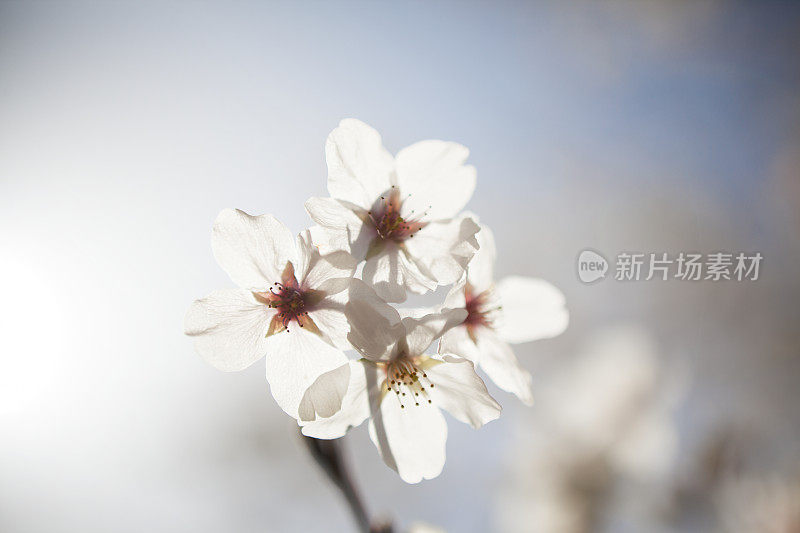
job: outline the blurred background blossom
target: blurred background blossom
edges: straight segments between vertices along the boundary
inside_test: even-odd
[[[363,430],[354,431],[346,443],[370,509],[393,515],[402,530],[422,521],[450,531],[796,531],[800,430],[800,344],[797,265],[800,258],[800,6],[781,2],[432,3],[12,2],[0,3],[0,280],[4,301],[0,311],[0,531],[325,531],[351,528],[346,509],[295,438],[297,428],[270,400],[260,368],[224,376],[205,364],[182,334],[183,312],[196,295],[228,283],[210,255],[209,230],[216,213],[225,206],[273,214],[297,232],[309,223],[301,203],[325,192],[324,138],[342,117],[355,116],[377,127],[392,152],[421,138],[449,139],[468,145],[479,179],[470,207],[494,230],[498,251],[497,275],[541,276],[565,291],[572,322],[564,336],[515,348],[524,366],[533,373],[536,403],[530,408],[490,386],[505,410],[502,418],[478,432],[451,423],[447,465],[439,479],[408,487],[380,462]],[[578,282],[574,259],[587,246],[602,252],[759,251],[765,256],[758,282]]]

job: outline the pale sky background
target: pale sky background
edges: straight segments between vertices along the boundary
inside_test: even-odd
[[[378,128],[391,152],[428,137],[465,143],[478,170],[478,188],[468,207],[495,230],[499,273],[544,277],[564,290],[573,321],[564,336],[516,350],[540,387],[603,329],[629,323],[647,332],[666,368],[680,367],[690,376],[687,397],[674,420],[687,454],[705,435],[734,418],[763,436],[764,469],[800,460],[797,380],[800,375],[797,266],[800,259],[800,7],[789,3],[699,3],[201,2],[5,2],[0,3],[0,340],[0,530],[7,532],[340,531],[352,527],[346,508],[306,455],[292,424],[269,397],[262,362],[238,374],[222,374],[201,361],[182,332],[184,312],[192,300],[231,283],[212,259],[209,237],[214,216],[225,206],[274,215],[298,232],[310,222],[301,206],[308,197],[325,195],[324,139],[343,117],[357,117]],[[492,387],[505,410],[502,418],[477,432],[450,419],[447,465],[438,479],[409,487],[381,463],[362,427],[345,440],[370,509],[390,512],[400,526],[422,519],[456,532],[500,531],[496,495],[509,477],[509,449],[519,449],[518,427],[538,424],[539,413]],[[575,257],[586,246],[612,257],[621,251],[761,251],[766,257],[757,283],[604,282],[585,287],[575,277]]]

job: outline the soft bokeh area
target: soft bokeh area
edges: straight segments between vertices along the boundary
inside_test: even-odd
[[[393,517],[400,530],[421,521],[455,532],[675,532],[792,533],[800,531],[800,238],[800,6],[790,3],[663,2],[576,3],[324,2],[5,2],[0,3],[0,340],[0,532],[268,532],[350,531],[354,525],[342,500],[306,453],[294,423],[271,401],[261,361],[242,373],[223,374],[202,361],[183,332],[183,315],[192,300],[231,283],[210,254],[210,227],[225,206],[274,215],[298,232],[310,223],[302,202],[325,193],[324,139],[343,117],[357,117],[378,129],[391,152],[427,137],[457,141],[469,147],[479,182],[469,208],[495,231],[499,272],[546,278],[565,292],[572,322],[562,337],[518,346],[515,351],[534,377],[535,406],[527,407],[490,384],[504,416],[477,431],[450,419],[447,463],[440,478],[409,487],[383,465],[362,426],[346,437],[347,454],[370,510]],[[612,258],[620,252],[762,252],[764,259],[758,281],[602,281],[586,286],[576,276],[576,257],[586,247]]]

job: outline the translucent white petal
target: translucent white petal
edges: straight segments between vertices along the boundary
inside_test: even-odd
[[[436,281],[429,275],[421,271],[418,264],[408,258],[404,252],[391,242],[382,252],[368,259],[365,264],[362,277],[365,281],[371,285],[379,296],[386,301],[398,303],[406,300],[406,290],[421,294],[435,289],[437,285]]]
[[[466,204],[473,194],[476,183],[476,172],[474,167],[464,164],[469,154],[468,149],[460,144],[436,140],[426,140],[414,144],[400,151],[396,158],[397,183],[404,198],[408,196],[404,203],[404,209],[413,210],[418,213],[427,212],[426,219],[431,220],[449,219],[457,214]]]
[[[394,350],[395,346],[405,335],[405,328],[397,311],[385,302],[365,283],[357,279],[352,279],[348,294],[349,299],[345,307],[345,313],[350,325],[349,341],[356,350],[367,359],[379,360],[388,358]]]
[[[477,344],[477,349],[480,354],[479,365],[489,378],[500,388],[515,395],[524,403],[528,405],[533,405],[532,380],[530,373],[521,366],[508,343],[503,340],[491,329],[481,327],[476,330]]]
[[[453,354],[471,361],[477,365],[481,362],[480,353],[475,343],[471,338],[466,327],[462,325],[452,328],[443,335],[439,347],[439,353]]]
[[[341,401],[341,408],[329,417],[322,416],[318,409],[315,414],[316,419],[312,421],[301,421],[302,433],[307,436],[323,439],[330,439],[342,437],[350,428],[360,425],[370,414],[370,397],[375,405],[380,397],[378,376],[376,365],[360,360],[350,362],[336,370],[332,371],[330,378],[322,377],[314,383],[309,390],[319,387],[324,387],[326,393],[332,397],[332,404],[325,409],[335,408],[338,395],[341,388],[341,383],[331,383],[330,379],[341,380],[347,375],[346,392]],[[309,400],[304,397],[302,412],[310,418]],[[313,391],[305,395],[317,395],[318,391]],[[348,372],[344,373],[343,368],[347,368]]]
[[[467,279],[466,272],[451,288],[445,298],[444,307],[453,308],[464,308],[466,304],[465,293],[466,277]]]
[[[326,158],[328,169],[328,190],[331,197],[353,203],[368,210],[377,198],[391,187],[391,181],[394,168],[394,158],[383,146],[379,133],[366,124],[356,119],[344,119],[329,135],[326,144]]]
[[[364,223],[363,219],[366,215],[365,211],[352,204],[331,198],[311,198],[304,203],[306,210],[310,216],[319,226],[312,229],[315,244],[319,245],[323,253],[336,250],[343,250],[351,252],[356,259],[362,260],[366,255],[370,241],[377,235],[374,225]]]
[[[326,343],[317,335],[297,327],[290,326],[289,330],[267,337],[266,373],[272,395],[280,407],[292,417],[298,418],[298,407],[305,391],[320,375],[336,368],[347,362],[346,356],[339,350]]]
[[[443,309],[438,312],[428,314],[420,318],[405,317],[402,321],[406,331],[406,346],[408,356],[416,356],[424,353],[432,343],[450,329],[462,323],[467,316],[467,311],[463,309]]]
[[[327,340],[335,346],[343,350],[351,349],[350,343],[347,339],[350,328],[349,322],[345,313],[346,302],[348,291],[346,290],[332,296],[326,297],[316,305],[308,314],[314,323]]]
[[[225,209],[218,216],[212,229],[212,250],[218,263],[236,284],[243,288],[261,292],[277,281],[281,281],[281,274],[289,261],[294,262],[296,258],[295,241],[294,237],[286,227],[271,215],[251,216],[239,210]]]
[[[508,342],[517,343],[549,338],[559,335],[566,329],[570,317],[565,306],[565,299],[563,293],[545,280],[515,276],[510,276],[497,283],[497,291],[502,307],[502,315],[497,324],[497,330],[500,337]]]
[[[439,409],[435,405],[422,402],[418,407],[411,402],[402,409],[398,400],[393,394],[387,394],[381,403],[379,410],[373,413],[369,426],[370,436],[386,465],[397,471],[402,479],[408,483],[417,483],[423,480],[437,477],[441,472],[445,463],[446,453],[447,424]]]
[[[319,418],[330,418],[341,410],[344,399],[348,390],[351,370],[348,362],[335,369],[322,374],[314,381],[304,393],[298,408],[299,422],[309,422]]]
[[[192,303],[185,317],[185,333],[193,337],[196,350],[208,362],[222,371],[235,371],[244,369],[266,354],[266,333],[270,319],[274,311],[256,300],[251,292],[241,289],[218,290],[203,298]]]
[[[296,278],[303,288],[316,289],[325,282],[331,279],[352,277],[356,267],[356,261],[348,252],[338,251],[322,255],[319,249],[312,241],[310,230],[306,230],[297,237],[297,255],[298,259],[295,271]]]
[[[409,318],[420,319],[425,316],[431,314],[440,312],[440,306],[434,307],[427,307],[405,308],[398,308],[397,310],[402,318]]]
[[[468,268],[468,282],[478,294],[492,287],[494,280],[494,266],[496,258],[496,250],[494,236],[490,229],[486,225],[480,224],[480,230],[476,236],[479,248],[470,262]]]
[[[478,248],[478,242],[475,235],[481,228],[467,215],[446,221],[429,223],[404,243],[406,248],[418,264],[430,272],[439,285],[446,285],[454,283],[461,277]]]
[[[455,356],[446,354],[441,356],[441,360],[431,358],[422,367],[433,386],[430,390],[430,394],[433,404],[447,411],[457,419],[476,428],[499,417],[502,408],[489,394],[484,383],[476,373],[472,361]]]

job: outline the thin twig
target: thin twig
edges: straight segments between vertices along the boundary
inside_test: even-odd
[[[363,533],[393,533],[392,523],[371,523],[369,516],[356,488],[341,450],[341,439],[325,440],[309,437],[300,434],[311,454],[317,463],[325,472],[329,478],[343,494],[352,512],[359,530]]]

